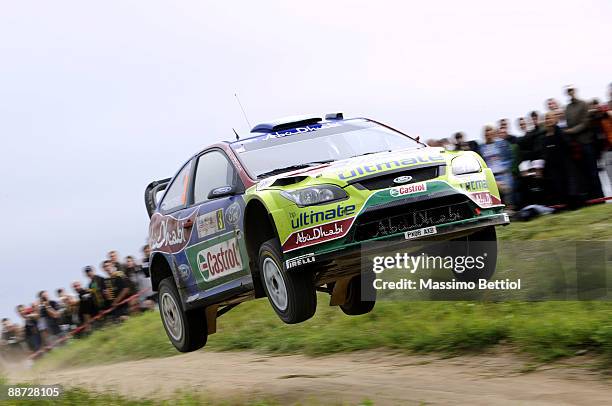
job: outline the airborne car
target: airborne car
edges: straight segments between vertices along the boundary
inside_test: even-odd
[[[267,296],[272,307],[284,323],[297,323],[308,319],[316,312],[316,290],[330,293],[330,305],[337,305],[348,315],[365,314],[373,308],[374,302],[360,300],[360,245],[370,241],[398,241],[427,239],[496,241],[495,226],[509,223],[493,175],[480,156],[472,152],[451,152],[428,147],[416,139],[373,120],[364,118],[344,119],[340,112],[324,117],[297,117],[256,125],[248,138],[212,145],[189,159],[173,178],[153,182],[146,188],[145,201],[151,219],[149,233],[151,282],[154,290],[158,291],[161,317],[169,339],[180,352],[192,351],[206,345],[207,335],[216,332],[216,318],[245,300]],[[494,272],[496,253],[491,253],[484,277],[488,278]],[[471,277],[457,274],[458,279]]]

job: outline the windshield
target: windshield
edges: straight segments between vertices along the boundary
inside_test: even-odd
[[[422,147],[416,141],[395,131],[366,120],[352,120],[335,123],[323,123],[264,135],[232,143],[232,146],[252,175],[261,178],[307,165],[344,159],[371,153],[401,149]]]

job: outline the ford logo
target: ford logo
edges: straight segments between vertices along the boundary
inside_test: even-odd
[[[402,184],[410,182],[412,179],[412,177],[410,176],[400,176],[392,180],[396,184]]]

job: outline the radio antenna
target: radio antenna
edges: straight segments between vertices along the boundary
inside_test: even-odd
[[[236,130],[233,128],[232,129],[236,137],[236,140],[239,140],[240,139],[238,134]]]
[[[244,117],[248,125],[249,129],[252,127],[248,119],[245,111],[241,103],[237,94],[236,92],[234,95],[240,107]]]

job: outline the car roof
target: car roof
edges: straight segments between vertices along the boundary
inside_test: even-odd
[[[250,140],[269,137],[270,134],[278,132],[283,132],[290,133],[294,130],[301,127],[316,127],[331,123],[341,125],[346,122],[355,121],[372,121],[366,118],[359,117],[344,119],[324,119],[311,116],[291,116],[282,119],[278,119],[263,123],[254,126],[250,133],[252,135],[245,137],[240,137],[239,139],[232,141],[227,141],[230,145],[244,142],[246,140]],[[288,123],[283,120],[296,120]]]

